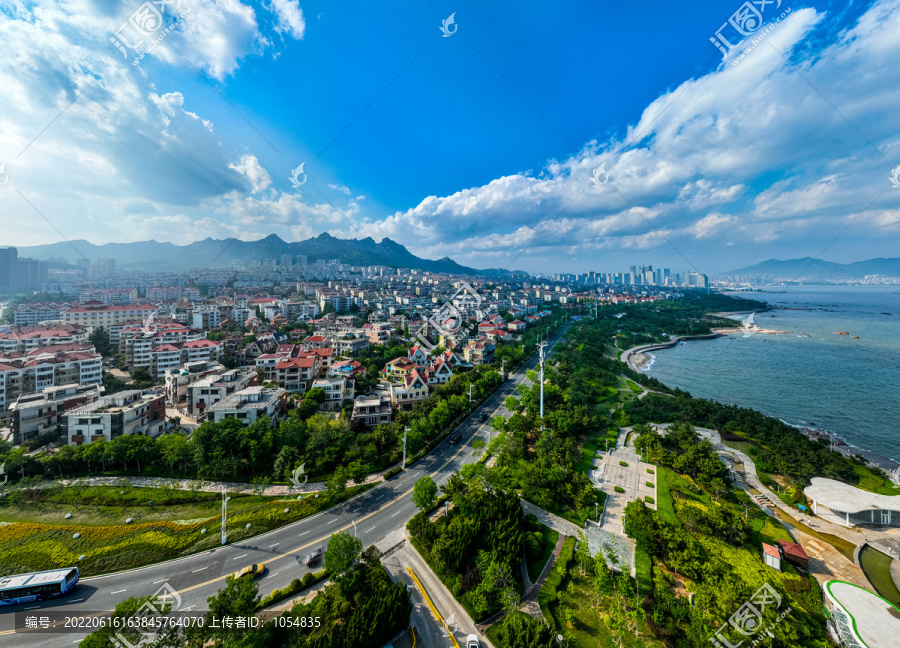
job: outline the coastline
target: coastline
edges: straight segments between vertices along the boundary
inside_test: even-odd
[[[811,440],[824,439],[832,443],[834,450],[846,456],[858,455],[864,458],[871,466],[887,472],[896,483],[900,483],[900,462],[889,458],[863,447],[851,444],[832,431],[819,429],[803,423],[793,424],[779,417],[781,422],[800,431]],[[687,336],[675,338],[665,343],[637,346],[623,352],[620,362],[625,362],[629,368],[642,373],[651,368],[657,358],[650,354],[650,350],[657,350],[674,347],[680,342],[693,339],[713,339],[726,336],[730,329],[711,329],[716,332],[712,335],[700,336]],[[786,331],[771,332],[761,329],[750,333],[786,334]],[[732,332],[745,332],[740,327]]]

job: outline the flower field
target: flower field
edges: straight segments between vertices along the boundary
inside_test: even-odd
[[[77,565],[83,577],[138,567],[213,548],[220,545],[220,516],[214,516],[204,520],[151,522],[143,524],[105,526],[36,524],[19,522],[0,525],[0,576],[30,571],[44,570]],[[228,516],[228,541],[235,542],[271,530],[314,514],[330,506],[326,498],[307,497],[302,500],[275,500],[239,510]],[[365,490],[367,486],[346,488],[340,499],[346,500]]]

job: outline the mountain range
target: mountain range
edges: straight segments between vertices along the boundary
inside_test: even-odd
[[[19,257],[42,259],[63,258],[72,263],[81,258],[92,260],[115,258],[117,267],[127,270],[166,271],[180,272],[198,268],[227,267],[272,259],[280,260],[282,255],[306,256],[309,263],[319,260],[338,259],[347,265],[382,265],[397,268],[408,268],[441,273],[468,275],[499,276],[514,274],[528,274],[521,271],[512,272],[502,269],[480,270],[460,265],[448,257],[436,260],[423,259],[412,254],[402,245],[386,237],[378,244],[370,237],[362,239],[338,239],[325,232],[316,237],[301,242],[287,242],[274,234],[255,241],[244,241],[232,238],[220,240],[209,238],[182,246],[153,240],[127,243],[114,243],[96,245],[84,240],[18,248]]]
[[[878,258],[846,264],[835,263],[807,257],[800,259],[784,260],[772,259],[744,268],[721,273],[722,276],[769,276],[778,280],[801,281],[855,281],[864,279],[866,275],[881,275],[889,277],[900,277],[900,258]]]

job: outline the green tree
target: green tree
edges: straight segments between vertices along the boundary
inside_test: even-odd
[[[413,496],[413,502],[421,511],[427,511],[434,507],[437,499],[437,486],[430,476],[426,475],[417,480],[414,485]]]
[[[344,532],[339,532],[331,535],[324,553],[323,562],[325,569],[332,575],[337,578],[344,576],[356,562],[362,553],[362,541],[354,535]]]
[[[334,471],[332,475],[326,482],[326,488],[332,499],[336,499],[338,497],[345,491],[348,478],[348,471],[342,466],[338,466]]]

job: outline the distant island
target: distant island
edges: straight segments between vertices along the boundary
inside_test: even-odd
[[[878,258],[844,264],[806,257],[800,259],[784,260],[772,259],[744,268],[721,273],[714,278],[723,281],[761,283],[802,282],[835,283],[857,282],[876,283],[900,283],[900,258]]]

